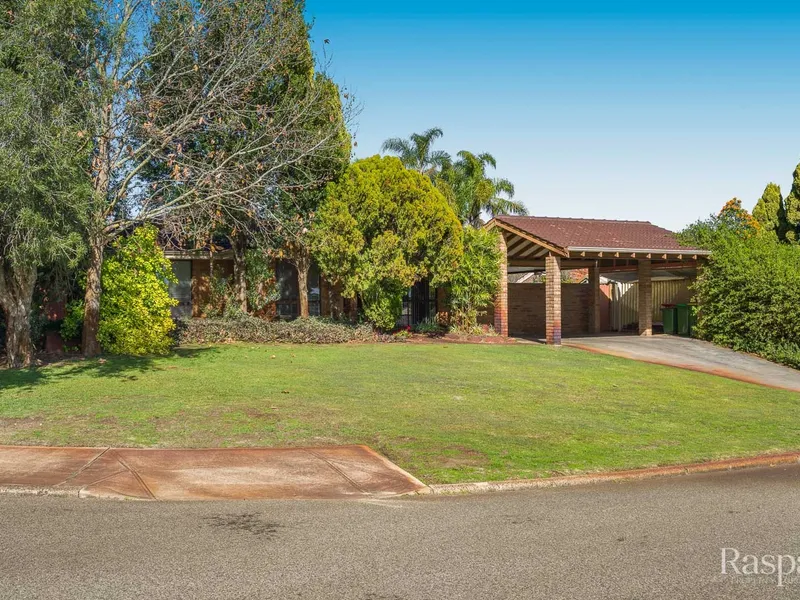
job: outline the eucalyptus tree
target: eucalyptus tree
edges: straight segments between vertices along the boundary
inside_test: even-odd
[[[382,146],[382,151],[392,153],[399,157],[404,166],[408,169],[418,171],[433,180],[440,172],[451,164],[451,157],[447,152],[432,149],[433,143],[444,135],[442,129],[435,127],[429,129],[422,133],[412,133],[408,139],[398,138],[387,139]]]
[[[31,364],[33,349],[30,330],[31,305],[39,269],[60,263],[75,264],[82,255],[81,225],[86,212],[89,184],[85,171],[89,158],[89,145],[82,127],[81,86],[77,83],[85,70],[85,48],[94,33],[89,0],[0,0],[0,304],[6,319],[6,356],[9,367],[21,367]]]
[[[515,191],[513,184],[507,179],[490,177],[487,173],[487,167],[496,168],[496,159],[489,153],[474,154],[468,151],[459,151],[457,160],[450,167],[446,168],[436,180],[436,185],[455,207],[456,211],[464,224],[478,227],[483,224],[482,216],[485,212],[491,217],[502,214],[526,215],[527,211],[523,203],[513,199]]]
[[[88,106],[93,159],[90,168],[92,189],[86,234],[89,250],[82,349],[86,355],[96,354],[104,250],[110,242],[136,224],[144,221],[167,222],[181,214],[179,228],[198,226],[211,231],[224,221],[232,230],[255,222],[274,223],[274,197],[283,187],[280,174],[289,167],[327,150],[334,135],[306,127],[308,116],[320,110],[315,92],[298,98],[269,94],[283,66],[301,51],[296,33],[297,3],[289,0],[99,0],[101,11],[91,58],[92,67],[87,84],[92,93]],[[309,168],[306,184],[319,177]]]

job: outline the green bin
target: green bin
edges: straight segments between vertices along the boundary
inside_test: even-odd
[[[689,335],[692,336],[694,335],[694,330],[696,329],[697,321],[697,304],[689,304]]]
[[[691,332],[691,325],[690,316],[691,312],[689,304],[677,304],[676,308],[677,318],[677,334],[681,336],[689,336]]]
[[[665,334],[677,334],[677,310],[675,304],[662,304],[662,316],[663,330]]]

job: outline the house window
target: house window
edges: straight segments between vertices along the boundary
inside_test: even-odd
[[[291,319],[295,318],[299,315],[298,298],[298,288],[297,271],[292,265],[284,261],[278,261],[276,264],[276,284],[279,295],[279,298],[276,303],[277,316],[282,319]]]
[[[169,293],[170,297],[177,300],[178,304],[171,309],[173,318],[184,318],[192,316],[192,261],[188,260],[176,260],[172,262],[172,270],[178,282],[169,282]]]
[[[410,289],[403,300],[403,306],[401,316],[398,322],[398,326],[412,326],[436,317],[436,289],[431,287],[426,279],[417,283]]]

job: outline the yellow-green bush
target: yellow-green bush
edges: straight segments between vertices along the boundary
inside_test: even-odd
[[[129,236],[121,238],[114,244],[112,253],[104,262],[102,278],[103,292],[101,298],[100,325],[98,337],[104,351],[113,354],[141,355],[166,353],[172,345],[171,335],[175,328],[170,309],[177,303],[169,296],[168,283],[175,279],[170,263],[157,243],[157,231],[155,227],[145,226],[137,229]]]

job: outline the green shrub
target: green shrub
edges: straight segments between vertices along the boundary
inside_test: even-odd
[[[172,345],[171,334],[176,326],[171,317],[171,308],[178,303],[169,297],[168,282],[175,280],[170,263],[157,243],[157,229],[146,225],[135,230],[132,235],[117,240],[113,247],[113,253],[104,262],[102,277],[103,293],[101,299],[100,322],[98,336],[104,351],[114,354],[140,355],[166,353]]]
[[[759,354],[769,359],[800,368],[800,247],[778,242],[775,236],[763,235],[741,236],[729,231],[720,231],[710,244],[712,254],[706,265],[701,268],[694,289],[699,306],[697,336],[734,349]]]
[[[190,319],[178,321],[177,339],[180,344],[224,343],[231,342],[266,343],[293,343],[330,344],[373,341],[377,338],[371,326],[364,324],[352,324],[324,318],[315,317],[290,321],[270,321],[246,315],[242,315],[235,319]]]
[[[65,341],[75,340],[80,338],[82,334],[84,310],[84,304],[83,300],[75,300],[67,304],[65,312],[65,316],[62,322],[60,332],[61,338]]]
[[[451,325],[455,331],[472,332],[478,329],[477,319],[481,313],[493,300],[499,285],[500,275],[501,253],[499,249],[497,232],[467,227],[464,232],[464,254],[460,264],[452,276],[448,288],[451,311]]]
[[[426,334],[433,334],[442,333],[444,329],[437,320],[436,318],[428,318],[423,321],[413,326],[413,331],[417,333]]]

